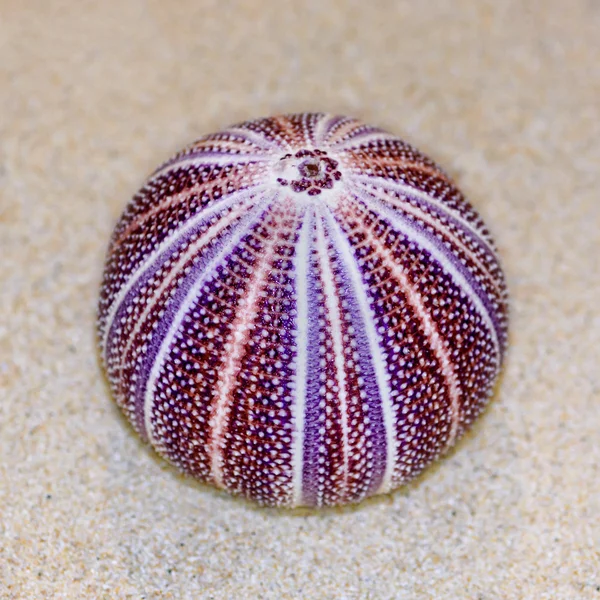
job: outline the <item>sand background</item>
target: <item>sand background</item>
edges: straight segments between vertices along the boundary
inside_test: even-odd
[[[600,2],[593,0],[487,0],[267,2],[126,0],[80,1],[0,0],[0,598],[413,599],[600,599]],[[261,510],[180,477],[139,442],[110,399],[96,357],[94,326],[96,301],[106,245],[117,217],[150,170],[181,146],[203,134],[246,118],[310,109],[349,113],[400,134],[435,157],[456,179],[488,223],[497,240],[511,291],[511,347],[501,388],[487,413],[451,456],[408,488],[354,508],[317,513]]]

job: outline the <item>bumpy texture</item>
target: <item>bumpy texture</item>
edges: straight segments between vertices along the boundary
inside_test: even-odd
[[[306,113],[249,121],[198,140],[155,171],[121,216],[110,244],[99,306],[99,334],[102,357],[115,398],[139,434],[181,470],[197,478],[268,505],[310,506],[343,504],[390,491],[418,474],[461,436],[488,400],[503,360],[507,338],[506,288],[494,245],[484,223],[447,176],[433,161],[395,136],[347,117]]]

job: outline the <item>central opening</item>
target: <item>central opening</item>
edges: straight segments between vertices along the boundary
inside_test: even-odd
[[[308,176],[314,177],[314,176],[318,175],[319,171],[319,169],[318,165],[314,164],[307,164],[306,167],[306,171]]]
[[[314,159],[312,160],[308,160],[299,165],[299,171],[302,176],[310,178],[314,178],[318,176],[321,170],[320,168],[319,161]]]
[[[309,150],[305,148],[299,150],[293,154],[289,153],[281,156],[274,166],[274,174],[277,183],[284,187],[289,186],[289,189],[295,193],[301,194],[305,193],[309,196],[316,196],[327,190],[332,190],[336,182],[341,180],[343,174],[338,170],[338,161],[331,158],[323,151],[318,149]]]

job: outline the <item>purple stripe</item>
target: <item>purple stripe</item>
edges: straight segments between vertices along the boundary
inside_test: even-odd
[[[199,149],[176,157],[165,162],[151,173],[149,180],[156,176],[156,174],[169,167],[176,169],[179,163],[192,159],[198,159],[198,164],[193,166],[200,168],[207,166],[216,166],[209,164],[202,163],[202,158],[208,158],[212,157],[223,158],[247,157],[248,161],[240,161],[232,160],[231,165],[243,164],[247,165],[255,163],[264,162],[268,157],[262,158],[256,154],[232,153],[212,151],[208,151],[204,149]],[[228,166],[224,164],[219,166]]]
[[[426,201],[407,192],[402,192],[387,190],[390,195],[401,202],[409,199],[421,208],[424,207],[434,212],[436,216],[443,218],[450,222],[481,246],[488,258],[494,265],[498,266],[498,260],[490,243],[482,236],[476,234],[462,223],[455,217],[441,210],[435,203]],[[358,188],[362,191],[366,192],[378,202],[385,203],[386,201],[373,195],[367,188]],[[402,210],[401,208],[397,208],[390,205],[391,210]],[[443,229],[447,226],[440,222],[440,228]],[[361,181],[360,186],[368,185]],[[440,202],[444,201],[436,198]],[[471,225],[476,225],[472,222]]]
[[[202,219],[183,236],[177,240],[175,244],[169,246],[156,256],[155,260],[149,265],[133,287],[129,291],[123,299],[113,318],[106,340],[106,346],[104,349],[104,354],[107,364],[112,349],[118,338],[116,331],[121,325],[121,320],[127,317],[127,308],[133,303],[134,299],[140,295],[140,291],[165,263],[188,245],[189,245],[193,236],[199,234],[201,229],[215,217],[215,213],[213,212]],[[137,271],[134,271],[129,277],[134,277]],[[110,306],[107,312],[107,317],[110,310]],[[230,207],[226,206],[224,210]]]
[[[264,136],[262,131],[247,128],[248,122],[245,122],[233,126],[229,129],[225,130],[224,133],[244,139],[254,146],[259,146],[260,150],[267,152],[281,150],[281,148],[277,148],[277,142],[274,140],[270,140]],[[258,138],[265,146],[261,147],[255,138]],[[236,132],[231,130],[236,129]]]
[[[248,230],[262,218],[268,209],[264,209],[263,203],[254,210],[246,215],[227,230],[225,234],[219,237],[217,242],[204,252],[196,263],[191,265],[190,271],[184,278],[166,304],[163,316],[158,320],[157,324],[137,372],[137,382],[135,392],[135,419],[142,438],[147,439],[144,415],[144,402],[149,376],[162,344],[166,337],[179,310],[191,288],[201,280],[211,273],[215,266],[228,254],[232,251],[231,240],[239,234],[240,229],[246,228]],[[260,212],[260,218],[256,218]]]
[[[307,277],[308,318],[307,329],[307,368],[306,397],[304,421],[304,439],[302,485],[302,498],[304,505],[317,505],[318,483],[318,450],[320,443],[319,427],[320,403],[321,369],[319,351],[320,343],[319,339],[320,329],[318,321],[319,307],[317,284],[317,279],[314,272],[315,266],[312,259],[315,223],[314,214],[311,210],[309,225],[310,236],[309,255],[309,263]]]
[[[351,142],[359,144],[361,139],[369,136],[375,133],[385,135],[387,134],[387,132],[379,128],[368,126],[363,125],[352,131],[344,137],[346,138],[334,143],[331,147],[334,149],[338,145]]]
[[[363,379],[364,383],[362,387],[367,396],[368,414],[370,422],[371,436],[370,440],[373,445],[373,462],[370,482],[366,495],[374,493],[380,486],[385,473],[387,458],[387,445],[381,393],[377,382],[374,364],[374,358],[370,351],[368,336],[366,332],[365,319],[372,318],[372,315],[364,314],[361,310],[353,283],[345,265],[340,260],[339,265],[340,269],[339,274],[343,284],[343,296],[346,301],[357,345],[356,349],[359,355],[360,375]],[[361,268],[357,264],[357,269]]]
[[[337,115],[333,117],[330,120],[326,129],[326,133],[328,134],[332,132],[334,128],[336,128],[341,122],[345,121],[349,121],[349,118],[345,116],[341,115]]]
[[[387,207],[377,198],[373,198],[373,205],[369,206],[359,195],[353,195],[354,199],[367,211],[374,212],[374,207],[379,207],[378,216],[392,228],[396,230],[390,218],[396,218],[402,221],[406,228],[417,232],[437,248],[440,252],[460,273],[468,283],[470,287],[482,303],[493,325],[499,344],[500,362],[502,362],[504,354],[504,334],[497,310],[493,305],[489,295],[482,286],[454,252],[450,251],[434,234],[428,231],[422,226],[411,220],[403,213]],[[431,261],[439,264],[432,255]],[[480,242],[479,236],[476,240]]]
[[[333,135],[338,128],[340,126],[344,123],[353,121],[348,117],[339,115],[332,118],[327,127],[324,136],[324,142],[327,142],[329,137]]]

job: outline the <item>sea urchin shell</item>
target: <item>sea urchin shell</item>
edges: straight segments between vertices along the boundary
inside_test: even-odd
[[[168,460],[193,477],[268,505],[338,505],[386,492],[406,482],[454,444],[485,405],[500,370],[507,341],[506,290],[496,250],[484,223],[444,172],[426,156],[397,137],[348,117],[305,113],[254,120],[199,139],[156,170],[126,208],[110,242],[99,307],[99,334],[102,358],[114,396],[137,432]]]

